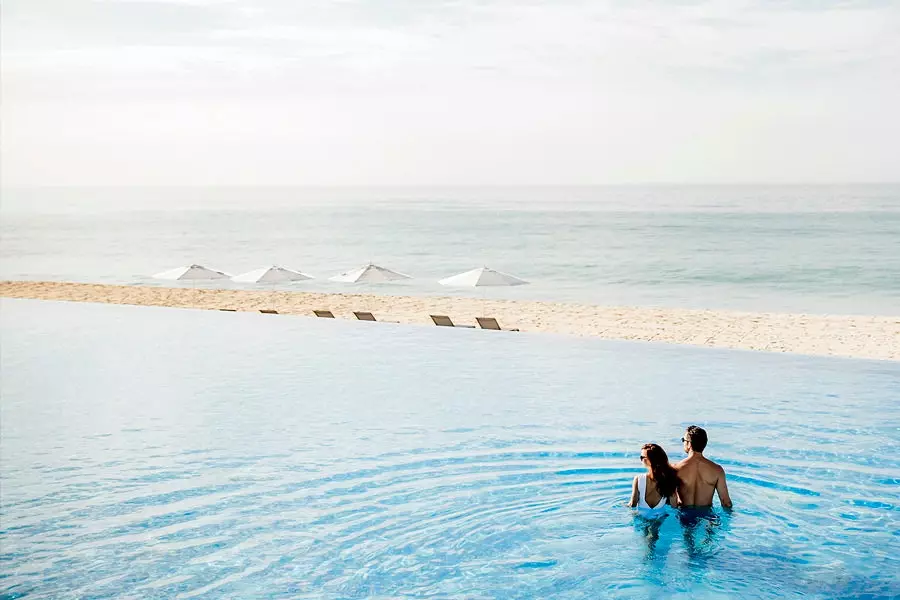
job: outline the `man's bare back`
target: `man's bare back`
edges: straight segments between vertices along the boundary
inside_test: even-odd
[[[714,494],[718,491],[722,505],[727,508],[732,507],[725,482],[725,473],[721,466],[698,454],[695,454],[674,465],[680,480],[678,491],[681,504],[685,507],[711,507]]]
[[[726,508],[731,508],[732,504],[728,491],[724,469],[719,465],[703,456],[702,451],[706,445],[706,431],[693,426],[688,429],[683,441],[688,457],[674,465],[680,480],[678,491],[681,506],[686,508],[697,507],[711,507],[714,494],[718,493],[721,504]],[[694,444],[690,441],[693,436]],[[694,443],[699,449],[695,448]]]

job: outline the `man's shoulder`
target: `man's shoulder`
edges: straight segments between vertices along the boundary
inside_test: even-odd
[[[709,459],[705,459],[706,467],[710,468],[720,474],[724,474],[724,468],[717,463]]]

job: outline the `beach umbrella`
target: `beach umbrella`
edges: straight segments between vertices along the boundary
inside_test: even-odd
[[[501,287],[515,286],[528,284],[528,282],[508,274],[503,273],[486,267],[481,267],[453,276],[439,280],[440,284],[445,286],[468,287],[476,288]],[[484,302],[482,305],[482,313],[486,312],[487,296],[487,290],[483,289]]]
[[[233,277],[232,281],[238,282],[255,283],[270,283],[300,281],[313,279],[313,277],[298,271],[275,265],[264,267]]]
[[[378,283],[406,279],[410,279],[410,276],[370,263],[369,264],[354,270],[343,273],[330,278],[331,281],[350,283],[364,282],[365,283]]]
[[[486,267],[481,267],[453,276],[439,280],[440,285],[450,286],[469,287],[485,287],[514,286],[528,284],[528,282],[508,274],[503,273]]]
[[[195,280],[213,280],[228,279],[230,275],[223,272],[207,268],[201,265],[194,264],[156,274],[152,277],[159,279],[182,281]]]

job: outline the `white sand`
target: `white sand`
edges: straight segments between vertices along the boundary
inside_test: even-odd
[[[275,310],[281,314],[311,316],[314,309],[329,309],[339,318],[354,318],[352,311],[371,311],[379,319],[431,326],[430,314],[449,315],[456,323],[473,324],[476,316],[496,317],[504,328],[518,328],[525,331],[595,336],[608,339],[637,340],[716,347],[890,360],[900,360],[900,317],[754,313],[666,308],[612,307],[528,301],[482,300],[475,298],[388,296],[377,295],[128,286],[58,282],[0,281],[0,296],[17,298],[208,309],[235,309],[240,311]]]

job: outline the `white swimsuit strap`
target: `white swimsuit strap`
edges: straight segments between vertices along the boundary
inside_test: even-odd
[[[655,510],[664,507],[667,499],[663,496],[655,507],[650,507],[646,499],[647,474],[643,474],[638,476],[638,482],[639,500],[638,507]]]
[[[647,478],[646,474],[642,474],[638,476],[638,484],[639,498],[638,507],[649,508],[649,506],[646,501],[646,484]]]

